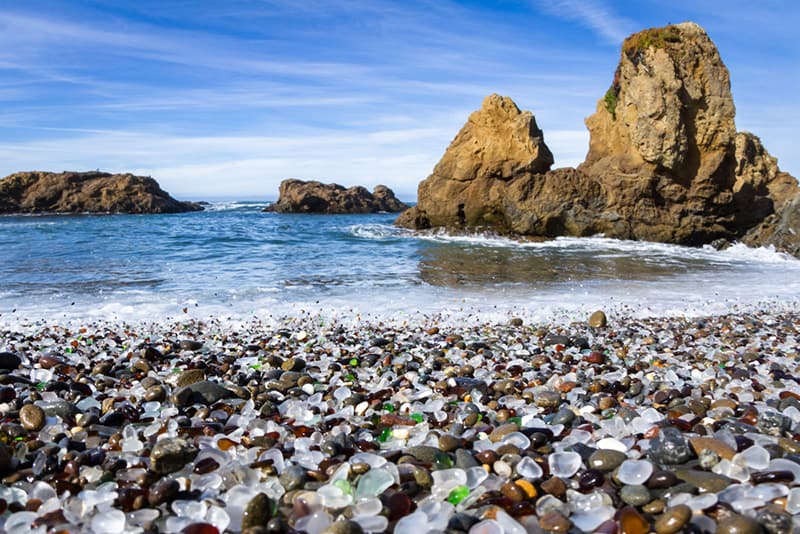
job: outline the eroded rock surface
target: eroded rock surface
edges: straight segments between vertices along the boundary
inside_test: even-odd
[[[293,179],[287,179],[282,182],[279,189],[279,198],[277,202],[267,207],[264,211],[271,211],[285,213],[317,213],[336,214],[359,213],[398,212],[405,210],[408,206],[398,200],[390,188],[380,185],[376,186],[372,193],[362,186],[357,186],[346,188],[337,184],[326,184],[316,181],[305,181]]]
[[[0,180],[0,213],[177,213],[203,210],[201,206],[195,203],[178,201],[165,192],[153,178],[124,174],[114,174],[99,172],[64,172],[60,173],[38,172],[19,172]]]
[[[625,40],[611,87],[586,122],[590,135],[590,148],[585,162],[576,169],[549,170],[553,158],[531,113],[520,111],[509,98],[491,95],[469,119],[428,178],[419,185],[417,206],[402,214],[396,224],[413,228],[488,229],[499,232],[548,237],[563,235],[584,236],[602,233],[610,237],[697,245],[722,240],[744,239],[754,245],[771,244],[789,250],[796,231],[793,199],[798,196],[798,181],[780,169],[755,135],[735,131],[735,111],[728,72],[713,42],[701,27],[692,22],[641,31]]]

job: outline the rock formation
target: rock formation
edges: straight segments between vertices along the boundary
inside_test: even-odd
[[[716,48],[703,29],[691,22],[643,31],[626,38],[611,87],[586,122],[590,135],[590,149],[585,161],[576,169],[548,170],[553,160],[531,113],[521,112],[510,99],[491,95],[469,119],[428,178],[419,185],[417,206],[402,214],[396,224],[414,228],[447,227],[453,229],[484,228],[499,232],[551,237],[562,235],[584,236],[601,233],[611,237],[697,245],[718,240],[744,239],[753,244],[773,243],[787,249],[796,216],[783,210],[799,209],[793,199],[800,195],[796,179],[778,169],[777,164],[753,134],[736,132],[729,76]],[[763,224],[762,232],[751,229]]]
[[[153,213],[176,213],[203,210],[201,206],[194,203],[177,201],[161,188],[153,178],[137,176],[130,174],[114,174],[98,172],[65,172],[59,173],[37,172],[19,172],[0,180],[0,213],[130,213],[134,214]]]
[[[323,184],[317,181],[304,181],[293,179],[287,179],[280,184],[278,201],[263,210],[285,213],[310,213],[343,214],[389,212],[399,212],[405,210],[408,206],[398,200],[390,189],[382,185],[376,186],[372,194],[365,187],[357,186],[346,188],[337,184]]]

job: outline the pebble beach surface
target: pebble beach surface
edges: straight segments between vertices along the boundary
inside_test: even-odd
[[[252,321],[234,327],[212,319],[154,324],[93,323],[55,326],[44,323],[0,328],[0,529],[10,532],[248,532],[356,533],[360,532],[510,534],[531,532],[790,533],[800,524],[800,375],[798,368],[800,314],[771,311],[701,318],[622,318],[598,313],[568,325],[532,324],[513,318],[500,324],[455,325],[432,316],[413,321],[338,321],[309,315],[268,324]]]

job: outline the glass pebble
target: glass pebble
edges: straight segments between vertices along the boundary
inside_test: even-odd
[[[633,460],[629,459],[622,462],[617,471],[617,479],[624,484],[633,485],[643,484],[649,479],[653,472],[653,464],[646,460]]]
[[[567,452],[558,452],[551,454],[548,458],[548,462],[550,469],[551,475],[561,478],[570,478],[579,470],[582,464],[581,456],[575,452],[569,451]]]
[[[524,457],[515,465],[516,472],[522,477],[532,481],[540,479],[543,475],[543,471],[539,464],[529,457]]]
[[[121,511],[113,509],[96,514],[91,521],[91,527],[94,532],[98,534],[120,534],[125,531],[126,521],[125,514]]]

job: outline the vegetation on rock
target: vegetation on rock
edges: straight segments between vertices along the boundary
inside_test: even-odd
[[[612,85],[607,91],[604,97],[604,101],[606,109],[611,115],[613,120],[616,120],[616,109],[618,101],[618,89],[615,89]]]
[[[625,39],[622,49],[624,53],[630,58],[643,51],[649,48],[659,49],[664,48],[670,43],[677,43],[681,42],[681,35],[679,29],[673,25],[669,25],[661,28],[651,28],[634,34]]]

